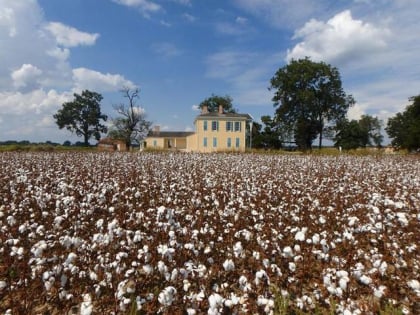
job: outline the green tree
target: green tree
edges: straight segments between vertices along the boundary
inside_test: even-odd
[[[211,112],[217,112],[220,104],[221,105],[222,105],[225,112],[230,113],[236,113],[236,109],[233,108],[233,103],[232,105],[233,100],[229,95],[221,96],[216,95],[212,94],[213,95],[209,97],[204,100],[200,103],[199,108],[201,109],[205,106],[207,106],[208,111]]]
[[[375,146],[380,147],[382,143],[383,139],[383,135],[381,134],[382,122],[376,117],[368,115],[362,115],[360,120],[358,122],[359,125],[363,134],[363,137],[361,143],[361,147],[371,146]]]
[[[345,117],[349,107],[353,105],[355,101],[351,95],[346,95],[342,87],[342,83],[338,69],[323,62],[313,62],[309,58],[293,60],[287,65],[279,69],[271,80],[269,89],[275,91],[272,100],[276,109],[275,113],[277,122],[288,128],[290,132],[294,134],[295,141],[299,148],[304,150],[312,148],[312,142],[319,136],[319,147],[322,146],[323,135],[327,123],[339,121]]]
[[[282,143],[281,141],[279,129],[277,123],[273,120],[271,116],[266,115],[261,117],[261,120],[264,125],[264,127],[260,124],[255,123],[257,127],[258,133],[253,136],[254,138],[253,143],[254,141],[254,147],[257,148],[274,149],[278,149],[282,147]]]
[[[114,108],[120,117],[112,119],[112,126],[108,135],[114,139],[119,139],[125,142],[127,150],[129,150],[133,143],[139,144],[142,139],[147,135],[152,123],[146,120],[146,115],[143,109],[139,106],[136,103],[139,98],[139,89],[132,90],[128,88],[124,88],[122,91],[123,97],[127,98],[129,104],[123,104],[115,105]]]
[[[81,95],[74,93],[74,101],[64,103],[57,113],[53,115],[57,125],[61,129],[65,127],[69,131],[74,132],[78,137],[83,136],[85,146],[89,146],[89,140],[93,135],[97,141],[100,139],[100,133],[107,133],[107,127],[101,123],[101,120],[106,121],[108,117],[101,113],[100,103],[102,99],[102,95],[98,93],[87,90],[84,90]]]
[[[382,122],[376,117],[373,117],[369,115],[362,115],[361,120],[354,120],[348,121],[347,119],[343,119],[337,123],[335,129],[336,133],[333,139],[336,147],[341,147],[345,150],[354,149],[361,147],[372,146],[381,146],[383,138],[381,131]]]
[[[420,147],[420,95],[409,98],[412,104],[408,105],[402,113],[398,113],[393,117],[388,120],[387,126],[385,129],[387,133],[392,140],[391,142],[393,146],[410,150],[418,150]]]

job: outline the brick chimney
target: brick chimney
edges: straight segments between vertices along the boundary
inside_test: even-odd
[[[201,110],[201,114],[206,114],[210,111],[208,111],[208,106],[207,105],[203,105]]]
[[[221,106],[220,103],[218,107],[218,112],[219,114],[223,114],[224,113],[224,109],[222,104]]]
[[[154,125],[153,128],[153,133],[155,134],[159,134],[160,132],[160,126],[158,125]]]

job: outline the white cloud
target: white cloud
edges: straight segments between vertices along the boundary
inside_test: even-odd
[[[51,23],[45,20],[43,11],[36,0],[0,0],[0,121],[0,140],[15,139],[28,139],[32,141],[52,140],[59,142],[63,139],[78,140],[67,132],[59,130],[53,121],[52,116],[61,106],[65,102],[73,99],[73,93],[88,88],[94,89],[99,92],[117,91],[124,86],[133,87],[134,83],[117,74],[105,74],[85,68],[72,69],[70,62],[70,48],[80,45],[93,45],[99,35],[81,32],[76,29],[60,23]]]
[[[181,4],[182,5],[189,6],[193,5],[191,3],[191,0],[171,0],[174,2]]]
[[[52,33],[55,37],[58,44],[67,47],[75,47],[81,45],[94,45],[99,36],[98,33],[91,34],[91,33],[82,32],[72,27],[63,24],[59,22],[51,22],[47,24],[46,29]]]
[[[31,86],[35,85],[37,80],[41,76],[42,72],[39,68],[30,64],[23,64],[20,68],[12,72],[11,77],[12,77],[14,86],[18,88],[24,87]]]
[[[8,37],[12,37],[16,36],[17,30],[16,32],[15,22],[14,24],[15,16],[14,12],[11,8],[5,7],[0,7],[0,31],[0,35],[4,36],[6,33]],[[3,34],[1,31],[3,28],[6,32]]]
[[[87,89],[96,91],[100,92],[117,91],[121,90],[124,87],[135,88],[135,84],[126,79],[122,76],[118,74],[108,74],[110,73],[103,74],[103,73],[85,68],[77,68],[73,70],[73,78],[75,86],[75,91],[79,91]]]
[[[191,23],[196,21],[197,18],[194,16],[190,14],[186,13],[185,12],[182,16],[186,21],[191,22]]]
[[[309,17],[315,14],[319,14],[325,11],[325,5],[326,0],[319,0],[315,1],[311,0],[302,0],[298,1],[294,0],[234,0],[236,6],[264,20],[269,24],[277,28],[286,29],[293,28],[301,24]]]
[[[68,92],[60,93],[53,89],[46,91],[43,89],[37,89],[26,93],[16,92],[0,92],[0,112],[14,115],[22,115],[26,114],[31,115],[45,113],[58,108],[63,103],[71,99],[71,93]]]
[[[156,43],[152,45],[152,50],[159,55],[165,58],[169,58],[179,56],[183,54],[183,52],[179,49],[172,43],[168,42],[163,42],[161,43]]]
[[[145,17],[149,17],[150,13],[154,13],[159,11],[163,8],[160,5],[154,2],[146,0],[111,0],[114,2],[118,4],[123,5],[130,7],[135,7],[139,9],[143,14]]]
[[[343,64],[350,60],[360,62],[360,58],[374,54],[379,54],[387,48],[387,43],[390,33],[389,29],[383,29],[362,21],[353,19],[350,11],[346,10],[336,15],[325,23],[317,20],[313,19],[308,22],[301,28],[296,31],[293,38],[301,40],[292,50],[288,50],[286,60],[303,58],[309,56],[312,60],[321,61],[337,64]]]

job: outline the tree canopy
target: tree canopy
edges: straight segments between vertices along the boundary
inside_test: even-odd
[[[84,140],[84,145],[89,146],[89,140],[93,135],[97,141],[100,139],[100,133],[107,133],[107,127],[101,123],[101,120],[106,121],[108,117],[101,113],[100,103],[103,98],[101,94],[87,90],[84,90],[81,95],[74,93],[74,101],[64,103],[57,113],[53,115],[57,125],[61,129],[65,127],[69,131],[74,132],[78,137],[83,136]]]
[[[254,126],[253,130],[255,131],[253,134],[253,147],[255,148],[274,149],[278,149],[282,147],[281,136],[279,129],[276,123],[272,118],[272,117],[268,115],[261,116],[261,120],[264,125],[264,127],[260,124],[254,122]]]
[[[360,147],[375,146],[380,146],[383,140],[383,137],[381,133],[381,129],[382,123],[377,117],[373,117],[369,115],[362,115],[361,120],[354,120],[348,121],[346,118],[337,123],[335,128],[336,132],[334,139],[335,146],[343,148],[344,150],[355,149]]]
[[[211,94],[213,95],[209,97],[204,100],[200,103],[199,108],[203,109],[203,106],[207,106],[209,112],[217,112],[220,104],[221,105],[222,105],[225,112],[230,113],[236,113],[236,109],[233,108],[233,103],[232,105],[233,99],[228,95],[222,96]]]
[[[323,62],[313,62],[309,58],[293,60],[287,65],[279,69],[271,80],[269,89],[275,91],[272,100],[276,109],[275,114],[275,120],[280,124],[287,128],[294,136],[295,141],[299,148],[304,150],[312,148],[312,142],[319,136],[319,146],[322,147],[323,134],[327,123],[342,120],[345,116],[349,107],[353,105],[355,101],[351,95],[346,95],[342,87],[342,83],[338,69]]]
[[[393,117],[389,119],[387,125],[385,129],[390,138],[392,139],[391,142],[393,146],[405,149],[412,150],[416,150],[420,149],[420,95],[409,98],[412,104],[408,105],[402,113],[398,113]]]
[[[146,120],[146,115],[143,109],[139,106],[136,103],[139,98],[139,89],[132,90],[128,88],[125,88],[121,91],[124,98],[127,98],[129,104],[123,104],[115,105],[114,108],[120,116],[112,119],[112,126],[109,135],[112,138],[121,140],[125,142],[127,150],[132,146],[132,143],[139,143],[146,135],[150,128],[152,123]]]

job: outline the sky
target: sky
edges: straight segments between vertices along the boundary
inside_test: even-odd
[[[103,97],[101,104],[102,112],[112,118],[118,117],[113,106],[127,102],[120,91],[123,87],[140,90],[138,105],[142,107],[148,120],[168,131],[193,131],[198,105],[211,94],[232,96],[234,107],[241,113],[249,113],[258,123],[263,115],[274,115],[273,92],[268,90],[270,80],[278,69],[287,65],[290,60],[309,57],[314,61],[323,61],[339,69],[345,92],[355,98],[357,104],[348,111],[348,119],[358,119],[363,114],[369,114],[385,121],[409,105],[409,97],[420,94],[420,22],[418,16],[420,1],[415,0],[75,0],[0,0],[0,141],[13,140],[39,142],[51,141],[61,143],[67,140],[74,142],[83,140],[67,130],[59,130],[53,116],[62,106],[86,89],[100,93]]]

